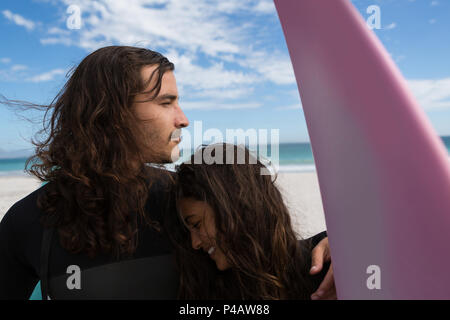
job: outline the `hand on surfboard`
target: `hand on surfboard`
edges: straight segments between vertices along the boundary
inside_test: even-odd
[[[328,236],[319,242],[312,252],[312,266],[310,272],[311,276],[317,274],[322,270],[324,262],[331,262],[331,257],[328,239]],[[318,289],[311,296],[311,300],[333,300],[337,299],[336,290],[334,282],[334,278],[332,265],[331,263],[329,269]]]

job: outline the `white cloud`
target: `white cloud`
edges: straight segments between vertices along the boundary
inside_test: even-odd
[[[23,17],[17,14],[15,14],[8,10],[3,10],[2,12],[5,17],[9,20],[20,26],[22,26],[26,28],[27,30],[31,30],[34,29],[35,25],[35,24],[33,21],[26,19]]]
[[[302,109],[302,105],[300,104],[293,104],[295,105],[284,106],[276,107],[275,110],[295,110],[299,109],[298,110]]]
[[[49,81],[53,80],[56,76],[61,75],[67,73],[67,70],[61,69],[55,69],[36,75],[30,75],[30,71],[28,65],[15,64],[6,69],[0,69],[0,79],[3,81],[14,82],[19,81],[23,81],[23,80],[36,83],[41,82]]]
[[[395,22],[390,24],[383,29],[387,30],[390,30],[396,28],[396,26],[397,26]]]
[[[24,71],[28,69],[27,65],[15,64],[14,65],[10,65],[9,68],[1,69],[0,70],[0,78],[2,81],[13,82],[26,78],[28,76],[26,72]],[[9,58],[2,58],[0,61],[1,62],[5,64],[9,64],[13,61]]]
[[[213,101],[196,101],[198,102],[190,101],[180,103],[181,108],[184,110],[215,110],[224,109],[228,110],[241,109],[251,109],[260,108],[262,105],[259,103],[241,103],[237,102],[233,103],[224,103]]]
[[[259,1],[254,7],[254,9],[256,12],[263,13],[275,13],[276,11],[276,9],[273,1],[271,0],[261,0],[263,1]]]
[[[228,102],[224,106],[222,100],[231,100],[249,96],[254,90],[253,85],[261,81],[258,75],[254,73],[246,73],[242,71],[231,70],[227,70],[222,62],[214,62],[205,67],[194,63],[195,56],[186,54],[182,55],[174,51],[170,51],[167,56],[175,65],[175,73],[181,97],[187,96],[188,99],[197,98],[209,98],[215,100],[208,103],[216,104],[215,108],[226,109],[231,109],[230,104],[235,102]],[[196,109],[203,108],[209,109],[209,106],[202,102],[200,107],[191,107]],[[244,104],[243,108],[249,107]],[[220,104],[220,108],[216,106]]]
[[[174,51],[170,51],[166,56],[174,63],[176,67],[175,71],[177,76],[178,81],[184,85],[190,86],[199,90],[231,88],[236,88],[236,86],[246,85],[255,83],[259,81],[257,74],[247,74],[241,71],[226,70],[222,62],[214,63],[208,67],[203,67],[193,63],[193,56],[181,55]]]
[[[76,44],[70,38],[66,37],[62,37],[58,38],[46,38],[40,39],[40,43],[44,45],[53,44],[62,44],[68,46],[70,46]]]
[[[114,44],[146,46],[158,51],[167,52],[178,52],[191,55],[193,61],[202,55],[216,60],[216,65],[209,69],[215,68],[223,74],[226,70],[228,75],[236,75],[235,71],[230,70],[228,66],[220,65],[221,61],[232,63],[238,61],[253,73],[260,73],[264,80],[272,81],[277,84],[289,84],[294,82],[289,56],[282,56],[281,63],[276,69],[265,62],[269,58],[273,56],[271,50],[255,52],[249,49],[249,41],[255,40],[252,22],[238,23],[224,13],[241,13],[246,12],[253,16],[255,12],[276,15],[272,1],[264,0],[253,0],[245,1],[237,0],[221,1],[199,0],[194,1],[178,0],[141,0],[121,1],[101,0],[97,1],[83,0],[62,0],[66,5],[73,4],[79,6],[82,12],[82,28],[75,33],[71,33],[71,38],[61,32],[61,29],[53,28],[49,30],[50,37],[41,39],[41,44],[52,44],[61,43],[67,45],[76,45],[91,51],[103,46]],[[214,82],[220,80],[211,79],[207,82]],[[239,74],[237,79],[243,79]]]
[[[13,65],[11,68],[12,71],[19,71],[28,69],[29,68],[25,65],[15,64],[17,65]]]
[[[404,60],[405,58],[406,60],[406,56],[404,55],[399,54],[399,55],[391,53],[392,52],[388,52],[392,59],[397,63],[398,63]]]
[[[270,81],[276,84],[282,85],[287,84],[294,84],[296,83],[292,65],[290,58],[287,54],[283,54],[275,52],[255,51],[249,52],[247,57],[240,62],[241,66],[246,66],[250,67],[260,73],[261,76]]]
[[[66,73],[66,70],[62,69],[53,69],[53,70],[34,76],[27,79],[28,81],[35,82],[43,82],[53,80],[57,75],[61,75]]]
[[[219,12],[223,12],[229,14],[231,14],[242,10],[246,10],[248,9],[248,5],[245,1],[239,0],[228,0],[226,1],[221,1],[217,3],[216,4],[216,8]]]
[[[272,14],[276,12],[275,6],[272,0],[249,0],[245,1],[239,0],[228,0],[224,1],[219,1],[214,4],[217,11],[222,12],[229,14],[246,11],[254,13],[263,14]]]
[[[254,89],[254,88],[245,86],[247,87],[242,88],[228,89],[229,88],[220,89],[216,89],[202,90],[197,93],[192,94],[191,92],[190,95],[201,97],[205,97],[217,99],[225,99],[229,100],[232,99],[236,99],[244,97],[244,98],[247,97],[253,93]]]
[[[408,80],[408,84],[414,95],[423,109],[427,111],[431,110],[446,109],[450,109],[450,78],[443,78],[445,79],[429,80]]]
[[[133,45],[140,42],[147,42],[153,49],[158,47],[170,49],[181,48],[194,52],[200,51],[212,56],[222,53],[238,53],[239,47],[233,42],[233,38],[238,36],[237,30],[238,26],[233,25],[221,15],[217,9],[217,5],[206,0],[187,1],[183,0],[159,1],[136,0],[132,1],[114,1],[102,0],[96,1],[80,0],[76,1],[70,0],[64,0],[64,4],[77,4],[82,10],[82,27],[79,31],[78,45],[88,50],[93,50],[108,44],[128,44]],[[232,10],[234,6],[228,6],[225,10]]]
[[[69,46],[77,46],[90,51],[109,45],[127,45],[147,47],[165,54],[176,66],[175,72],[181,96],[185,97],[185,91],[190,95],[186,98],[192,100],[205,98],[214,100],[220,104],[222,100],[227,100],[227,104],[223,104],[224,108],[229,108],[229,100],[241,99],[255,92],[255,87],[267,81],[277,85],[291,85],[296,83],[290,59],[288,55],[270,47],[270,34],[261,31],[261,21],[252,19],[263,15],[277,19],[276,11],[272,0],[229,0],[225,1],[197,0],[193,1],[179,0],[131,0],[127,1],[115,0],[61,0],[64,6],[77,5],[82,11],[81,29],[75,31],[65,31],[65,26],[53,26],[47,30],[47,35],[39,39],[43,45],[63,44]],[[66,11],[60,23],[64,23],[68,16]]]
[[[47,33],[50,34],[62,35],[66,35],[66,36],[70,34],[70,31],[66,30],[56,27],[52,27],[48,29]]]

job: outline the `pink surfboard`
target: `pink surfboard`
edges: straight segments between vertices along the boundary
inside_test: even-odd
[[[377,37],[367,26],[363,18],[349,0],[274,0],[281,21],[298,84],[316,165],[331,249],[338,299],[450,299],[450,164],[445,147],[409,90],[400,72]]]

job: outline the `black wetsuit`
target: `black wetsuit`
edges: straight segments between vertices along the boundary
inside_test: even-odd
[[[118,261],[109,256],[100,255],[92,259],[85,254],[69,254],[59,243],[57,233],[53,236],[50,242],[47,268],[45,258],[41,260],[41,250],[44,232],[40,222],[41,213],[36,204],[39,193],[45,191],[45,185],[12,206],[5,215],[0,224],[0,299],[28,299],[37,283],[42,277],[41,269],[48,269],[48,290],[50,299],[176,299],[178,288],[178,273],[176,269],[171,243],[165,235],[149,227],[140,227],[138,234],[138,246],[132,258]],[[167,191],[155,184],[150,193],[146,208],[151,218],[160,222],[167,210]],[[79,268],[81,276],[81,288],[73,288],[73,282],[68,278],[76,274],[75,268]],[[325,231],[312,238],[313,246],[326,236]],[[322,272],[319,276],[315,277],[318,284],[326,272]],[[72,283],[72,289],[68,289],[68,282]]]

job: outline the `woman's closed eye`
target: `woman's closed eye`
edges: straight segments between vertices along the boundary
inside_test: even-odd
[[[199,221],[197,222],[191,226],[193,227],[191,228],[198,230],[200,227],[201,222]]]

